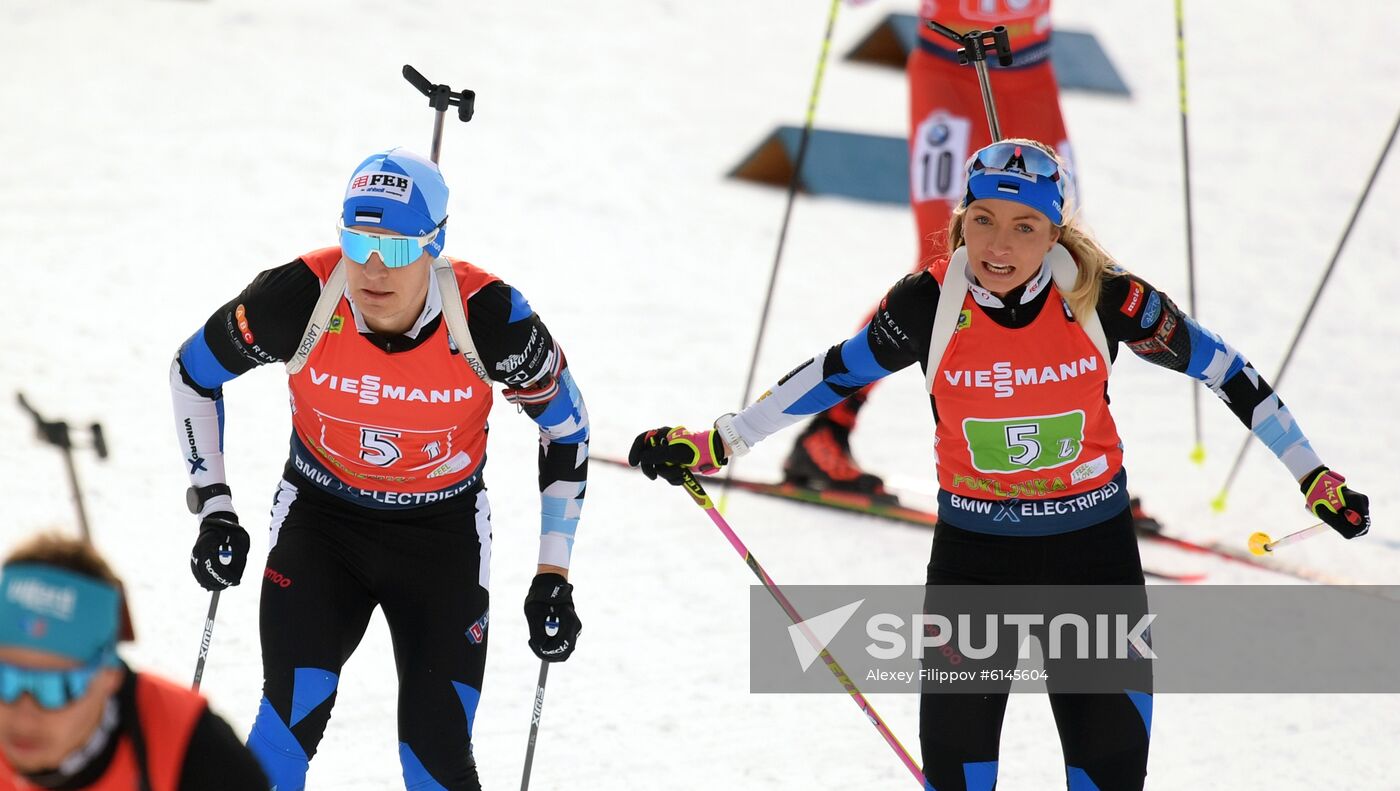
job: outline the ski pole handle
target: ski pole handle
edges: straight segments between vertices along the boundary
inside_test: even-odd
[[[1274,541],[1266,532],[1256,532],[1249,537],[1249,549],[1252,554],[1260,556],[1273,552],[1280,547],[1305,540],[1327,532],[1331,529],[1326,523],[1320,522],[1311,526],[1289,534]]]

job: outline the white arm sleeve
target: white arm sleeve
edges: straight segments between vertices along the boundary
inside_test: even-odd
[[[200,487],[220,483],[227,484],[222,451],[222,401],[202,396],[183,381],[178,356],[171,364],[170,379],[177,439],[186,463],[186,471],[193,486]],[[235,512],[230,495],[218,495],[208,500],[199,514],[200,518],[217,511]]]
[[[823,374],[826,351],[819,354],[787,376],[771,389],[732,418],[732,429],[737,432],[747,446],[751,447],[771,435],[830,407],[843,399],[826,387]]]

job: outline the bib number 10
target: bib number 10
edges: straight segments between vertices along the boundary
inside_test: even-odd
[[[998,473],[1049,469],[1077,461],[1083,447],[1085,415],[1082,411],[1076,410],[1064,414],[995,420],[965,419],[963,428],[974,468],[981,472]]]
[[[912,141],[910,170],[912,194],[916,202],[961,198],[965,190],[963,165],[968,153],[970,123],[967,119],[950,115],[941,110],[935,110],[919,126]]]

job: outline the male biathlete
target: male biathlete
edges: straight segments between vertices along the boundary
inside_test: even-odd
[[[565,661],[574,649],[581,629],[566,576],[585,488],[589,429],[584,403],[559,346],[519,290],[465,261],[441,258],[447,230],[447,187],[436,165],[401,148],[364,159],[350,177],[339,218],[339,245],[310,252],[258,275],[240,294],[220,308],[182,345],[171,368],[176,428],[190,478],[189,506],[201,521],[190,564],[197,582],[212,592],[240,583],[250,544],[233,506],[222,457],[223,384],[261,364],[288,362],[293,430],[288,461],[274,497],[260,608],[264,695],[248,742],[278,791],[304,788],[308,765],[330,716],[342,666],[355,649],[375,608],[382,607],[392,638],[399,679],[398,732],[404,783],[410,789],[479,789],[471,743],[487,648],[489,568],[492,532],[483,476],[493,381],[539,425],[542,520],[538,570],[525,601],[531,649],[546,661]]]

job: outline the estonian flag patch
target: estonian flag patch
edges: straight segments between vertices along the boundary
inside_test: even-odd
[[[371,207],[355,208],[354,220],[356,224],[382,224],[383,210],[378,208]]]
[[[997,188],[999,192],[1002,192],[1014,194],[1019,194],[1019,185],[1014,182],[1008,181],[999,181]]]

